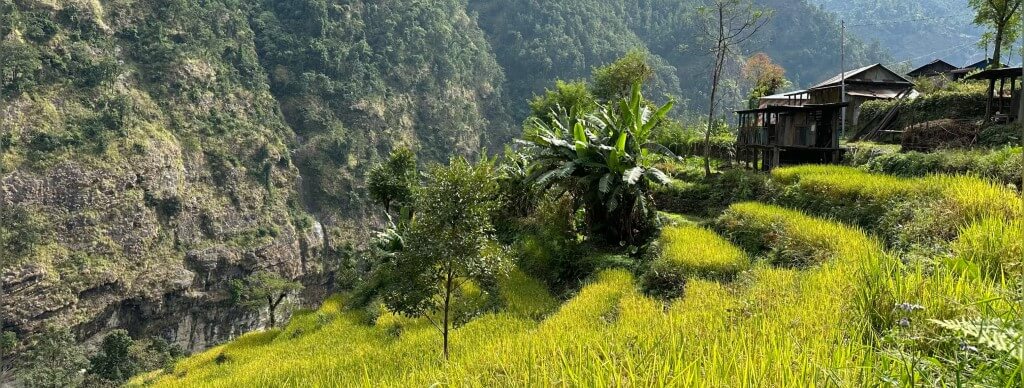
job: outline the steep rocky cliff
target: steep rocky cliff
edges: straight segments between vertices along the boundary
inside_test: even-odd
[[[160,335],[194,351],[252,328],[258,317],[230,305],[226,281],[264,268],[306,282],[313,294],[329,286],[327,249],[361,244],[374,218],[362,186],[362,175],[374,159],[398,144],[417,145],[424,160],[438,160],[452,152],[475,153],[488,136],[507,137],[507,128],[487,125],[491,117],[499,117],[501,75],[479,30],[458,1],[403,3],[302,1],[251,3],[234,1],[0,0],[0,245],[0,325],[24,335],[51,324],[73,327],[84,340],[115,327],[127,327],[135,336]]]

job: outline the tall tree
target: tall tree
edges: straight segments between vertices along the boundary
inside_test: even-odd
[[[628,97],[631,91],[632,86],[638,83],[642,84],[647,82],[656,74],[649,63],[649,54],[644,51],[634,49],[621,58],[608,65],[597,68],[593,74],[594,85],[593,94],[598,98],[604,101],[608,101]]]
[[[970,0],[969,4],[976,11],[975,24],[988,28],[994,48],[991,66],[997,67],[1002,65],[1002,50],[1012,47],[1016,36],[1021,32],[1019,24],[1021,16],[1020,12],[1023,0]]]
[[[416,155],[408,148],[402,147],[396,149],[389,155],[388,160],[374,167],[369,173],[367,180],[368,190],[372,199],[384,207],[386,213],[390,214],[392,204],[396,204],[400,207],[410,204],[412,195],[411,191],[416,179]]]
[[[711,51],[715,59],[712,75],[707,128],[705,132],[704,161],[705,173],[707,177],[711,175],[710,155],[711,151],[711,138],[715,123],[716,101],[723,72],[727,61],[731,56],[737,54],[738,47],[751,38],[766,25],[769,19],[770,12],[755,6],[751,0],[707,0],[710,2],[699,9],[703,21],[702,26],[704,35],[712,44]]]
[[[757,53],[747,59],[742,68],[742,74],[744,78],[750,86],[751,91],[749,96],[751,108],[755,108],[759,99],[762,97],[775,94],[790,84],[785,75],[786,72],[784,68],[773,61],[771,57],[764,53]]]
[[[483,161],[474,165],[461,158],[456,158],[447,166],[432,166],[424,185],[414,191],[416,213],[406,233],[404,250],[396,255],[391,267],[383,298],[386,305],[395,312],[428,319],[442,334],[444,359],[449,359],[450,332],[455,320],[453,308],[465,283],[470,281],[491,282],[504,266],[500,255],[488,254],[485,248],[491,241],[492,229],[490,215],[494,209],[497,186],[491,161]]]

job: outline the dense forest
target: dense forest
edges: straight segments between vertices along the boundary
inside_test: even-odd
[[[833,0],[814,0],[826,10],[834,13],[846,21],[852,34],[868,42],[877,42],[891,52],[894,62],[911,69],[938,59],[942,59],[956,66],[965,66],[985,59],[985,50],[977,47],[984,30],[973,23],[974,13],[962,0],[948,0],[901,1],[897,0],[878,1],[868,0],[841,1]],[[991,46],[988,50],[991,56]]]
[[[553,79],[575,80],[588,78],[592,68],[608,63],[632,49],[641,48],[649,53],[656,75],[650,86],[654,97],[675,96],[685,108],[676,114],[704,111],[707,104],[713,58],[709,53],[711,45],[701,26],[703,16],[698,14],[700,2],[652,0],[638,2],[619,0],[612,1],[580,0],[553,2],[530,0],[499,1],[495,0],[471,0],[468,8],[479,15],[479,23],[486,33],[505,72],[508,84],[507,94],[511,102],[525,100],[549,87]],[[755,40],[748,42],[742,51],[749,55],[763,50],[788,70],[787,76],[797,86],[809,86],[839,73],[840,32],[836,18],[805,1],[761,0],[760,4],[773,12],[768,24]],[[863,44],[851,37],[848,49],[849,67],[887,61],[886,49]],[[746,97],[738,82],[731,82],[727,87],[726,107],[734,107]],[[512,103],[512,112],[522,117],[523,106]],[[733,65],[729,71],[738,79],[739,68]]]

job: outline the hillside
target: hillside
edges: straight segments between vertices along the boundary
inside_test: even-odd
[[[223,387],[301,385],[334,386],[480,385],[677,386],[941,385],[955,380],[970,384],[999,386],[1019,380],[1021,359],[1011,340],[1020,302],[1005,298],[1015,291],[999,274],[1020,274],[1017,259],[1024,251],[1018,240],[1024,232],[1020,219],[1024,206],[1014,192],[974,178],[941,176],[902,179],[843,167],[806,166],[776,170],[770,178],[779,195],[765,198],[788,207],[747,202],[732,205],[706,229],[681,221],[665,227],[659,240],[660,252],[649,273],[638,277],[626,269],[601,270],[560,306],[542,284],[515,270],[499,282],[500,306],[467,322],[455,332],[453,359],[445,361],[438,355],[440,336],[428,321],[399,317],[381,309],[353,309],[345,297],[330,298],[320,309],[299,313],[286,329],[253,333],[180,362],[170,370],[138,376],[132,385]],[[683,296],[665,300],[644,292],[657,279]],[[918,212],[902,212],[900,207],[913,203]],[[926,364],[907,364],[914,359],[936,360]],[[926,239],[938,252],[921,249]],[[875,225],[874,234],[855,225]],[[903,237],[916,245],[900,245]]]
[[[673,95],[686,105],[684,111],[702,112],[707,105],[712,57],[707,54],[710,46],[701,32],[701,17],[697,12],[700,2],[663,0],[627,1],[578,0],[554,2],[530,0],[469,0],[469,9],[479,15],[479,24],[484,29],[507,78],[507,94],[511,101],[523,101],[544,91],[554,79],[586,79],[593,68],[610,62],[634,48],[640,48],[649,52],[657,75],[649,87],[653,96]],[[773,11],[770,21],[760,34],[741,50],[748,55],[763,50],[788,70],[787,76],[798,86],[812,85],[840,72],[838,49],[840,40],[838,22],[834,17],[803,0],[758,0],[759,5]],[[886,61],[886,51],[862,44],[852,37],[848,55],[849,65],[861,65]],[[726,111],[736,106],[745,97],[738,85],[730,84],[724,94]],[[512,111],[523,117],[526,105],[512,104]],[[734,66],[728,70],[733,76],[739,73]]]
[[[942,59],[956,66],[965,66],[985,59],[984,50],[976,46],[984,30],[973,24],[974,13],[965,0],[933,0],[911,1],[887,0],[883,1],[867,0],[839,1],[835,0],[813,0],[826,10],[837,14],[848,23],[852,33],[866,41],[876,41],[892,54],[895,61],[906,62],[905,66],[910,69],[929,63],[935,59]]]
[[[6,302],[0,308],[2,329],[28,335],[49,324],[72,327],[85,339],[114,327],[128,328],[134,336],[160,335],[188,349],[198,349],[252,328],[258,315],[230,307],[226,281],[265,268],[305,282],[312,296],[336,285],[331,274],[362,246],[381,217],[369,203],[364,174],[381,156],[400,145],[414,148],[423,163],[446,160],[451,154],[478,154],[483,147],[496,151],[518,131],[527,100],[559,78],[579,78],[633,48],[647,48],[658,73],[652,95],[672,94],[697,109],[705,103],[707,57],[693,25],[694,2],[656,1],[638,3],[583,0],[572,2],[429,0],[389,4],[360,0],[330,1],[315,0],[243,2],[220,0],[205,2],[1,0],[0,5],[0,65],[0,213],[5,221],[0,237],[8,253],[0,267]],[[804,85],[834,72],[835,22],[804,1],[767,1],[777,11],[763,40],[751,44],[746,51],[765,49],[791,70],[790,78]],[[852,63],[875,61],[877,53],[855,44]],[[732,83],[726,106],[743,94]],[[789,29],[798,19],[805,31]],[[805,40],[810,30],[822,41]]]

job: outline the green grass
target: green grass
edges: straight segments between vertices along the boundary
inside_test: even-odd
[[[301,312],[283,330],[251,334],[180,362],[172,371],[137,377],[133,383],[192,387],[283,386],[810,386],[945,385],[960,377],[968,385],[1011,385],[1022,378],[1023,362],[949,328],[949,321],[1019,322],[1021,307],[1008,296],[1014,286],[1008,279],[1020,276],[1022,223],[1011,215],[1019,210],[1005,193],[970,179],[934,177],[911,181],[841,169],[810,167],[777,172],[781,179],[838,194],[835,198],[921,198],[957,206],[945,215],[961,224],[954,240],[947,240],[949,255],[919,258],[888,250],[880,239],[860,228],[776,206],[754,203],[733,204],[714,224],[722,236],[683,221],[664,229],[660,242],[661,255],[652,264],[680,271],[685,278],[685,292],[670,301],[643,294],[629,270],[603,270],[561,306],[539,282],[516,270],[498,284],[502,309],[477,317],[453,332],[452,360],[445,362],[440,357],[440,335],[429,323],[384,312],[373,318],[364,311],[345,309],[343,298],[333,298],[317,311]],[[1002,202],[1003,206],[981,207],[979,197]],[[837,212],[854,205],[836,201]]]

